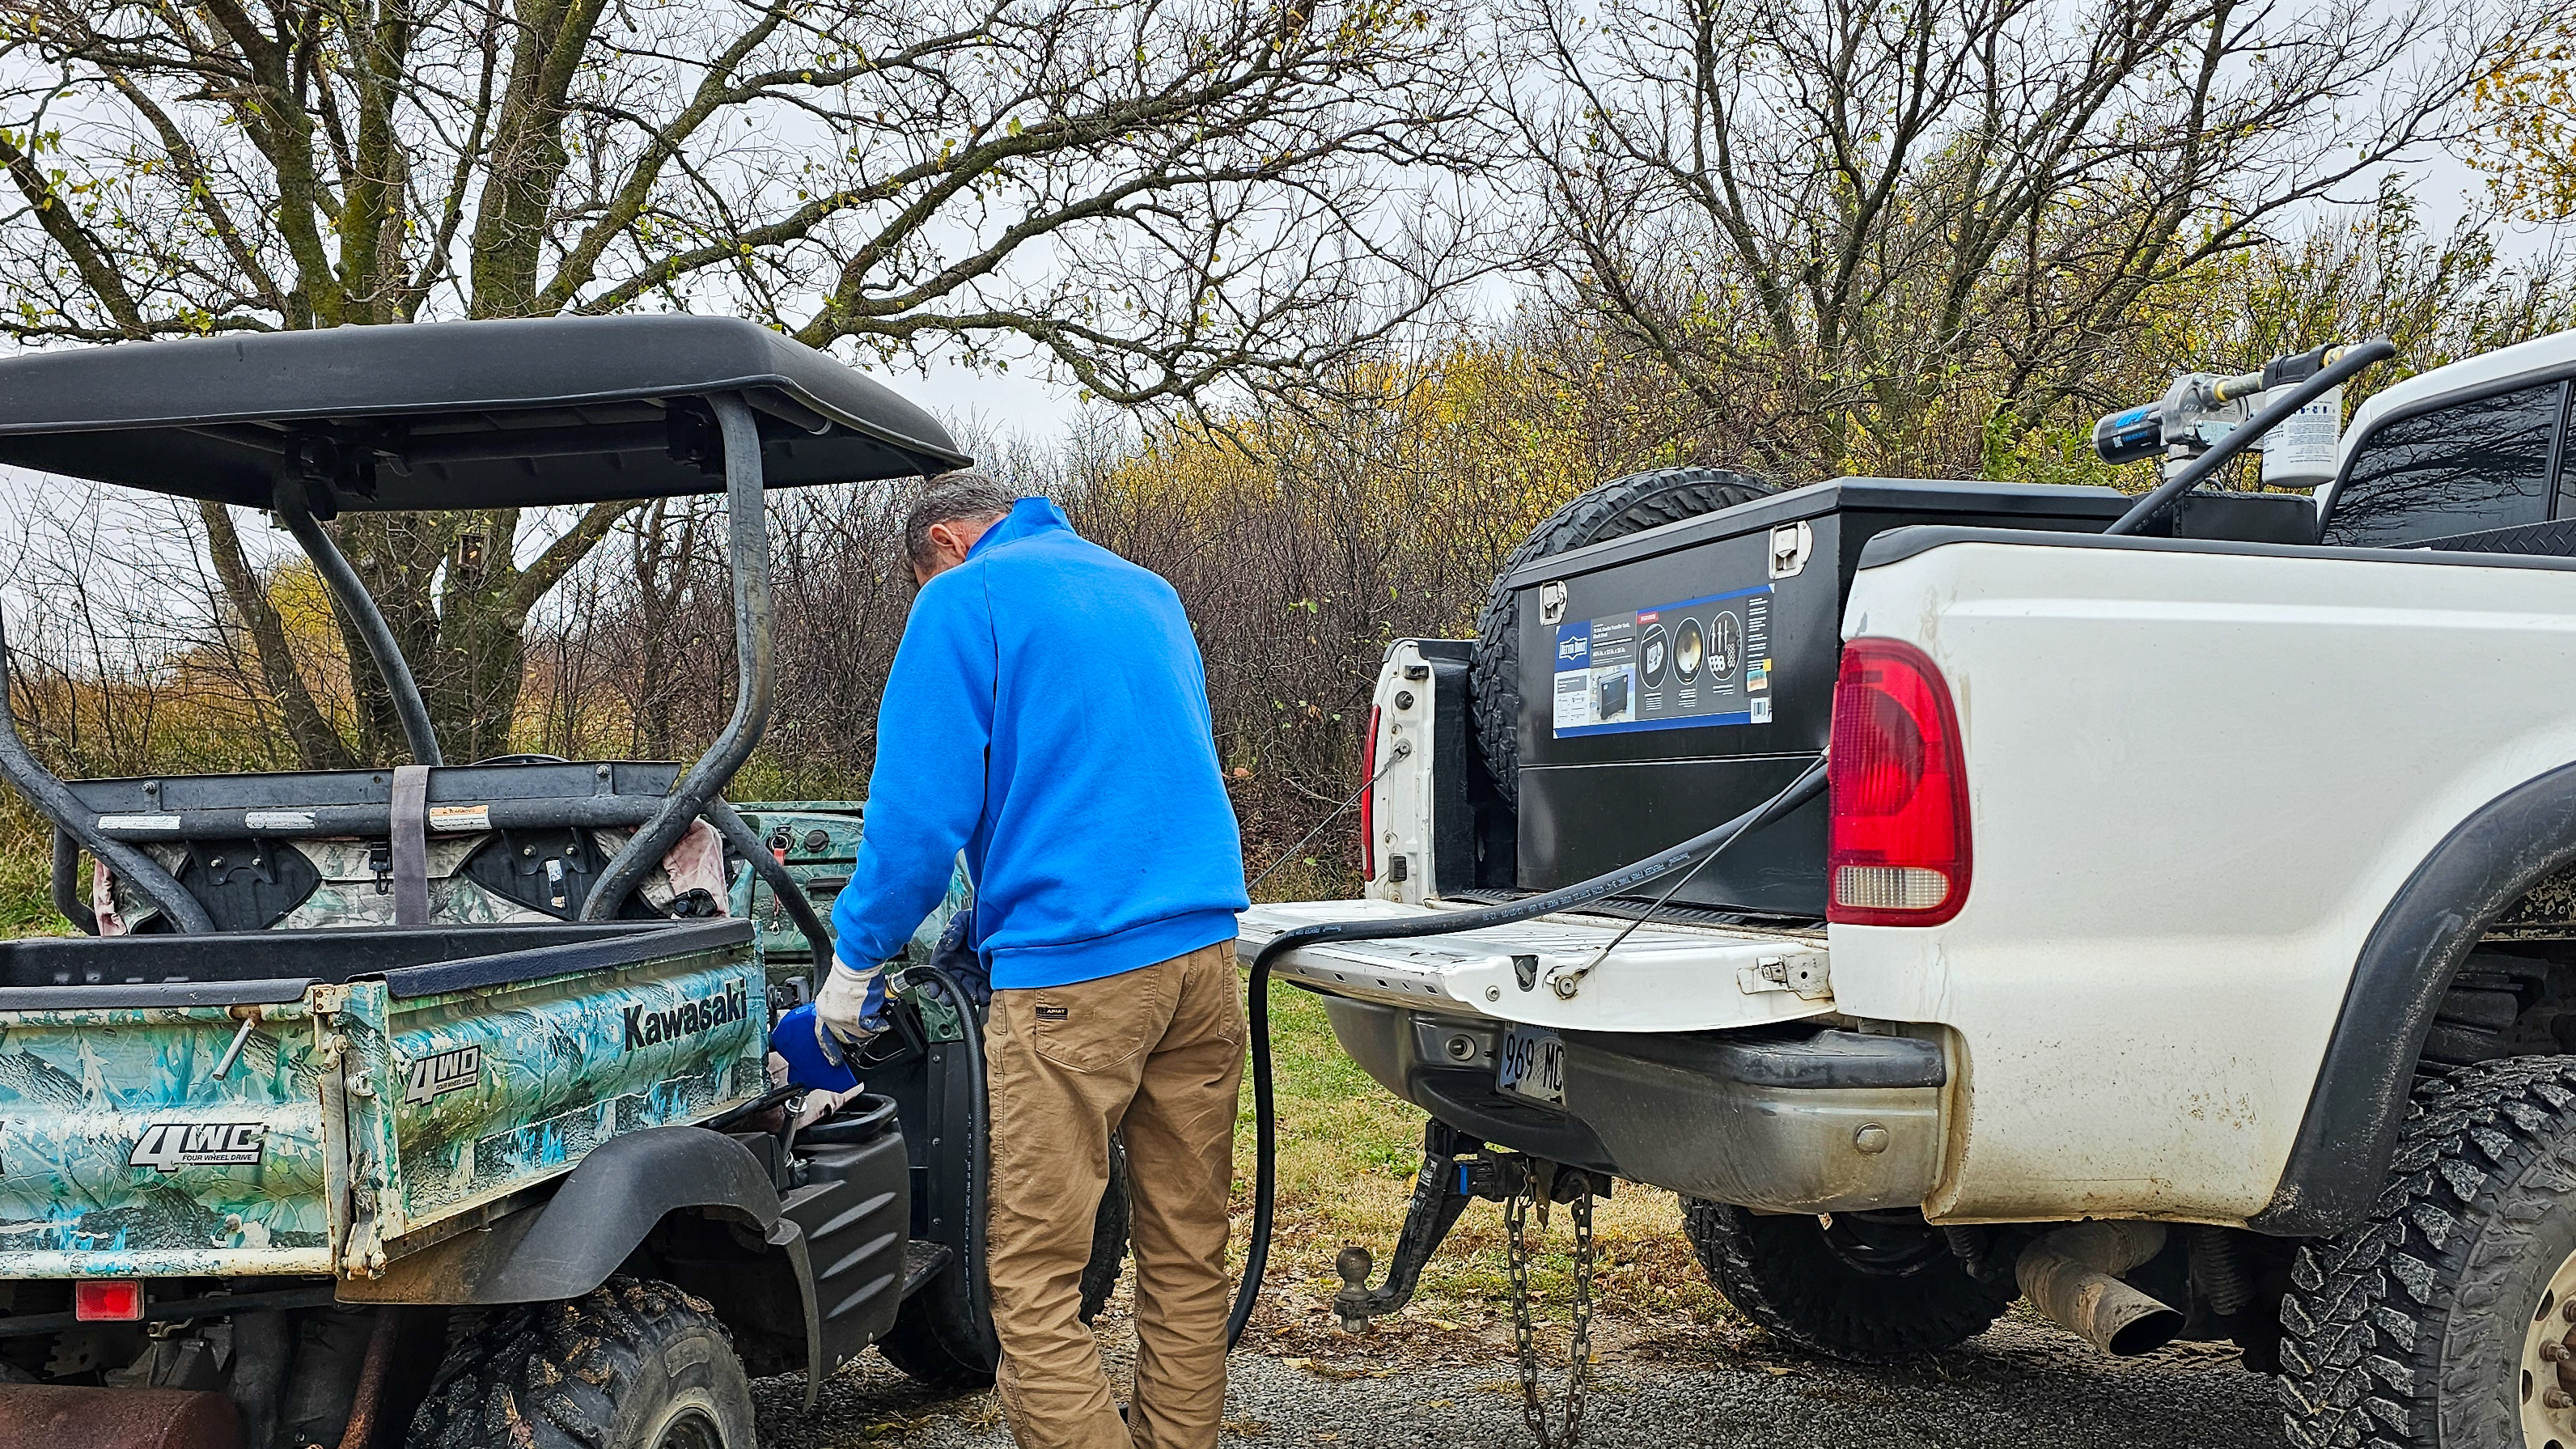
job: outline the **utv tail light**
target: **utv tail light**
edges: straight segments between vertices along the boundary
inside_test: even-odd
[[[1829,758],[1828,919],[1839,924],[1934,926],[1956,916],[1969,889],[1971,857],[1966,787],[1960,733],[1950,693],[1935,663],[1910,643],[1863,637],[1845,645],[1834,701]]]
[[[144,1295],[142,1281],[130,1280],[76,1280],[74,1295],[75,1320],[81,1322],[133,1322],[142,1319],[144,1311]]]
[[[1377,771],[1378,742],[1382,710],[1373,705],[1364,739],[1360,770],[1363,783],[1359,798],[1360,865],[1365,880],[1374,881],[1378,875],[1373,824],[1374,781]]]

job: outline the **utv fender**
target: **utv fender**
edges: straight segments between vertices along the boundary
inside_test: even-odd
[[[2496,920],[2535,886],[2576,861],[2576,765],[2566,765],[2526,782],[2491,801],[2458,825],[2419,866],[2383,912],[2363,946],[2286,1166],[2269,1203],[2248,1226],[2281,1237],[2332,1234],[2358,1221],[2380,1189],[2405,1115],[2415,1067],[2443,996],[2461,964]]]
[[[341,1301],[479,1306],[555,1301],[581,1296],[600,1286],[672,1212],[693,1212],[740,1221],[776,1246],[782,1205],[767,1173],[750,1150],[717,1131],[675,1125],[614,1136],[591,1151],[542,1205],[521,1210],[392,1261],[380,1278],[344,1280],[338,1287]],[[793,1257],[802,1258],[803,1238],[786,1222]]]

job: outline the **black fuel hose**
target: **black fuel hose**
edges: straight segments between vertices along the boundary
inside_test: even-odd
[[[970,1186],[964,1231],[964,1267],[968,1275],[969,1301],[989,1325],[990,1309],[985,1270],[985,1202],[989,1189],[989,1089],[981,1029],[974,1003],[950,971],[927,963],[907,967],[905,977],[920,977],[937,985],[960,1017],[971,1088],[973,1123],[968,1135]]]
[[[1712,829],[1638,861],[1571,886],[1497,906],[1394,920],[1335,922],[1293,928],[1272,939],[1256,955],[1249,974],[1248,997],[1256,1135],[1256,1170],[1253,1218],[1242,1280],[1227,1324],[1226,1343],[1230,1352],[1246,1328],[1263,1282],[1274,1221],[1276,1165],[1275,1097],[1270,1046],[1267,988],[1274,964],[1291,950],[1322,943],[1426,937],[1508,925],[1622,894],[1669,874],[1698,865],[1819,796],[1826,786],[1826,762],[1821,756],[1775,796]]]

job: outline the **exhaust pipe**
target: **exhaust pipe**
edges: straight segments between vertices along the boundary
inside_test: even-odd
[[[2185,1323],[2182,1312],[2120,1281],[2115,1275],[2130,1271],[2154,1257],[2165,1244],[2166,1230],[2162,1224],[2131,1222],[2087,1222],[2057,1230],[2024,1248],[2015,1265],[2017,1285],[2043,1315],[2111,1355],[2128,1356],[2150,1352],[2176,1338]]]

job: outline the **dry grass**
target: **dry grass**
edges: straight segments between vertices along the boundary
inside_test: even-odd
[[[10,789],[0,786],[0,939],[31,934],[59,934],[69,930],[68,925],[52,908],[49,889],[51,836],[40,817]]]
[[[1271,1013],[1279,1118],[1279,1200],[1264,1322],[1275,1332],[1310,1319],[1318,1328],[1338,1282],[1332,1259],[1349,1242],[1368,1246],[1382,1262],[1392,1250],[1420,1165],[1423,1113],[1382,1089],[1339,1050],[1317,997],[1292,987],[1273,987]],[[1621,1182],[1614,1197],[1596,1210],[1596,1302],[1606,1315],[1671,1326],[1731,1322],[1734,1316],[1709,1286],[1682,1234],[1677,1199],[1656,1189]],[[1417,1298],[1404,1317],[1440,1330],[1480,1332],[1508,1319],[1505,1237],[1499,1206],[1474,1204],[1426,1268]],[[1570,1293],[1571,1224],[1562,1208],[1553,1215],[1531,1270],[1532,1289],[1549,1314],[1561,1317]],[[1249,1219],[1254,1153],[1249,1091],[1236,1130],[1238,1238]]]

